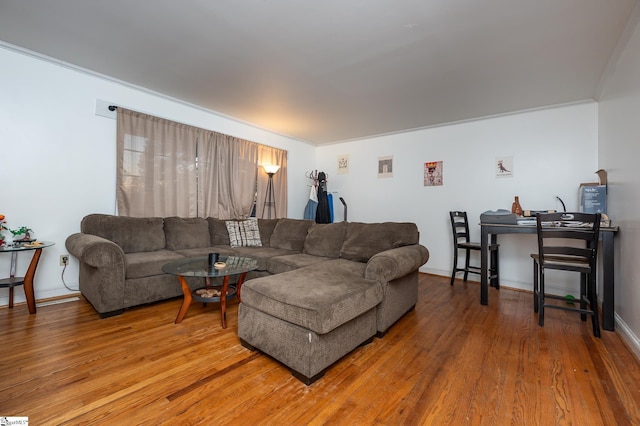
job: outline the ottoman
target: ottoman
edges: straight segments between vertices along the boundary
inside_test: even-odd
[[[307,385],[322,377],[328,367],[360,345],[370,342],[377,331],[376,320],[376,306],[382,301],[383,291],[379,282],[366,279],[354,273],[349,261],[336,259],[281,274],[254,279],[246,282],[242,288],[242,301],[239,307],[238,320],[238,335],[243,346],[252,350],[257,349],[271,356],[291,369],[293,375]]]

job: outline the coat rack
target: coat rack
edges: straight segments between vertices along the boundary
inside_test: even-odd
[[[305,172],[305,177],[311,180],[313,186],[318,187],[319,184],[324,184],[324,188],[326,192],[326,181],[328,181],[328,174],[323,172],[319,172],[323,175],[324,175],[324,178],[321,183],[319,180],[319,173],[317,170],[314,170],[309,172]]]

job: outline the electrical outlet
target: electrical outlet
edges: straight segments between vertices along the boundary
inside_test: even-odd
[[[60,266],[67,266],[69,263],[69,255],[67,254],[63,254],[65,255],[60,255]]]

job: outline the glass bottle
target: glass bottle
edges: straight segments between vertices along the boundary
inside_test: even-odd
[[[518,216],[522,216],[523,215],[523,211],[519,201],[519,196],[515,196],[514,202],[513,202],[511,211]]]

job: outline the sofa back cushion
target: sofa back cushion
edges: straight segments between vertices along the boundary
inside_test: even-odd
[[[270,247],[270,243],[271,237],[277,224],[280,219],[258,219],[258,225],[263,247]]]
[[[367,262],[373,255],[386,250],[403,246],[415,244],[419,243],[419,233],[417,227],[414,223],[399,222],[371,223],[363,223],[353,222],[346,225],[346,237],[340,252],[340,257],[350,260],[362,262]]]
[[[225,245],[230,246],[230,240],[225,220],[210,217],[206,219],[209,223],[210,237],[212,246]],[[258,219],[258,224],[261,241],[263,247],[270,247],[270,238],[279,219]]]
[[[304,244],[303,253],[311,255],[333,258],[339,258],[342,246],[345,240],[346,232],[346,222],[336,222],[338,223],[320,224],[316,224],[309,228]]]
[[[225,245],[230,245],[230,240],[228,232],[225,221],[217,218],[208,217],[207,221],[209,225],[210,239],[210,243],[212,246]]]
[[[196,248],[210,247],[210,235],[208,222],[203,218],[192,218],[168,217],[164,219],[164,227],[166,242],[166,248],[169,250],[180,250]]]
[[[301,220],[297,219],[281,218],[276,225],[270,239],[270,247],[275,248],[290,250],[301,252],[303,249],[308,229],[315,223],[309,220]]]
[[[109,240],[119,245],[125,253],[144,252],[161,250],[165,248],[165,235],[162,218],[139,218],[98,214],[92,214],[83,218],[81,225],[81,232],[89,234],[96,235]]]

